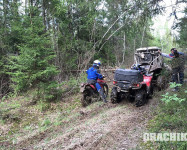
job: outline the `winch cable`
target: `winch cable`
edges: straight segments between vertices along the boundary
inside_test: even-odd
[[[111,79],[107,72],[105,67],[104,66],[104,70],[103,70],[109,79],[109,81],[113,81],[113,79]],[[113,70],[112,71],[113,73]]]

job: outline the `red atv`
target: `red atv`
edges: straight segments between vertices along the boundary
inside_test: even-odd
[[[124,69],[117,69],[115,72],[113,84],[114,84],[114,87],[112,88],[111,95],[111,101],[112,103],[116,103],[120,102],[123,98],[126,98],[130,100],[134,100],[135,102],[135,106],[140,106],[144,105],[147,101],[149,96],[151,96],[153,93],[152,80],[152,74],[145,74],[142,72],[138,70]]]
[[[96,88],[94,84],[82,83],[81,86],[80,91],[83,95],[82,99],[81,100],[82,106],[84,107],[89,105],[89,104],[102,99],[100,98],[99,93]],[[97,79],[97,81],[100,85],[103,90],[103,91],[105,95],[106,98],[108,95],[108,84],[107,86],[105,79],[104,81],[104,76],[103,79]]]
[[[161,49],[157,47],[145,47],[143,48],[138,48],[135,53],[134,56],[134,64],[139,64],[140,66],[143,70],[139,69],[139,67],[138,66],[138,70],[126,69],[119,69],[115,71],[114,78],[114,86],[111,93],[111,101],[112,103],[116,103],[120,101],[123,97],[127,97],[130,100],[135,100],[135,105],[137,106],[141,106],[147,102],[148,98],[148,97],[152,96],[153,92],[153,86],[155,90],[156,89],[160,90],[166,88],[168,83],[168,79],[163,75],[162,71],[167,70],[168,70],[164,65],[163,59],[158,51]]]

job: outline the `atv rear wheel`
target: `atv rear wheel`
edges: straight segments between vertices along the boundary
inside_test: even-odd
[[[92,101],[92,95],[91,91],[87,89],[87,91],[86,89],[83,93],[83,96],[81,100],[81,103],[83,107],[85,107],[89,105]]]
[[[111,93],[111,97],[110,95],[111,99],[111,102],[114,103],[119,103],[120,101],[120,97],[118,92],[117,91],[117,87],[113,87]]]
[[[145,104],[147,101],[146,96],[147,98],[146,93],[147,92],[143,89],[139,90],[135,93],[135,106],[138,107],[139,107]]]

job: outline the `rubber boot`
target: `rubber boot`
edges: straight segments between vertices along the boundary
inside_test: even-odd
[[[180,84],[183,84],[184,82],[184,73],[183,72],[179,72],[179,76]]]
[[[99,94],[104,103],[108,103],[107,102],[106,98],[102,89],[100,89],[99,92]]]
[[[173,89],[171,90],[174,92],[178,92],[179,91],[179,87],[178,86]]]

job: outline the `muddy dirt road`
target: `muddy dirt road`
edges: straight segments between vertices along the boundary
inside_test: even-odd
[[[24,107],[19,108],[17,112],[25,113],[32,112],[28,115],[25,115],[21,120],[14,133],[6,140],[0,142],[1,149],[24,149],[31,150],[35,149],[50,150],[54,149],[61,150],[75,150],[73,149],[82,150],[111,150],[115,149],[122,150],[126,150],[132,149],[139,148],[139,144],[142,140],[144,131],[146,133],[146,126],[148,122],[153,115],[152,113],[155,109],[158,104],[158,100],[155,98],[149,100],[148,104],[141,107],[136,107],[131,103],[125,100],[118,104],[107,103],[99,102],[94,103],[84,109],[80,104],[81,94],[76,95],[71,95],[60,102],[53,104],[54,106],[44,113],[39,113],[34,116],[36,118],[35,121],[29,123],[29,125],[25,126],[23,121],[29,119],[27,116],[31,118],[35,111],[36,106]],[[2,135],[7,136],[8,131],[13,129],[5,124],[1,129],[3,129]],[[110,79],[109,84],[110,88],[112,87]]]
[[[80,108],[72,111],[71,115],[58,126],[52,126],[48,130],[39,133],[35,132],[31,134],[20,137],[15,145],[16,149],[53,149],[64,149],[68,150],[73,149],[81,149],[85,150],[90,149],[107,149],[105,150],[112,149],[131,149],[139,147],[138,143],[142,140],[143,134],[146,130],[146,125],[151,116],[152,112],[155,108],[157,104],[157,100],[151,99],[147,105],[138,108],[132,105],[131,103],[124,101],[119,104],[115,104],[107,103],[109,104],[104,104],[100,102],[95,103],[85,108]]]

